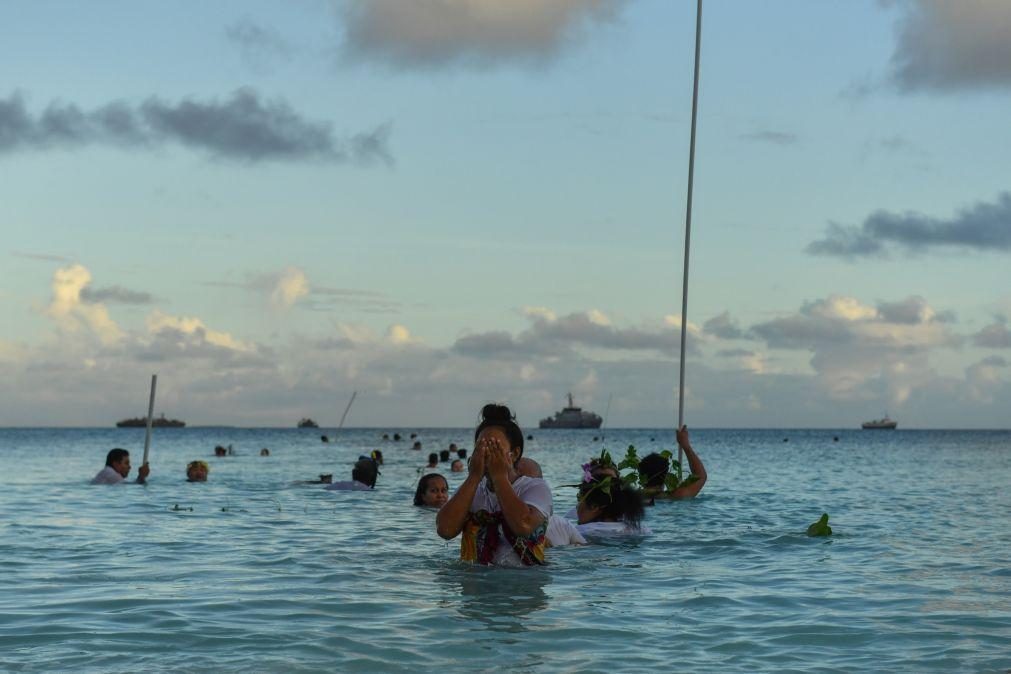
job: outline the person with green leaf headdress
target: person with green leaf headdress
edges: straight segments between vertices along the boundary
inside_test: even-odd
[[[671,471],[672,452],[652,453],[642,458],[638,463],[639,482],[647,497],[662,499],[683,499],[695,497],[701,490],[707,479],[705,467],[692,447],[686,426],[681,426],[676,435],[678,444],[684,452],[688,460],[690,475],[682,480],[682,469],[680,463],[674,461],[674,472]]]

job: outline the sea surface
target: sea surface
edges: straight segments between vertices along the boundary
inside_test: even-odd
[[[141,461],[144,429],[0,429],[0,671],[424,672],[1007,672],[1011,667],[1011,431],[692,430],[693,443],[708,469],[709,481],[697,500],[660,503],[647,512],[652,536],[549,551],[548,567],[516,570],[469,567],[458,562],[458,541],[444,542],[435,533],[433,512],[412,506],[413,491],[426,455],[453,442],[471,449],[471,429],[346,429],[327,445],[319,437],[335,430],[200,428],[154,430],[149,485],[89,486],[110,447],[129,448],[135,468]],[[616,429],[595,440],[600,431],[531,430],[526,454],[541,463],[559,514],[572,508],[581,464],[606,446],[618,459],[631,443],[641,452],[674,448],[672,431]],[[381,448],[385,461],[375,492],[327,492],[319,485],[295,484],[327,471],[347,480],[355,458]],[[187,484],[183,468],[192,459],[208,460],[212,470],[206,484]],[[829,539],[809,538],[804,532],[825,511],[835,532]],[[235,456],[214,458],[216,444],[233,445]],[[424,450],[412,452],[410,434],[417,433]],[[403,434],[401,442],[380,440],[383,432]],[[463,481],[443,467],[453,489]]]

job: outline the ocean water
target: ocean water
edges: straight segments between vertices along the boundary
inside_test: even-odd
[[[321,444],[319,436],[334,430],[196,428],[154,430],[149,485],[88,486],[110,447],[126,447],[139,465],[144,429],[0,429],[0,670],[102,672],[363,671],[690,672],[1007,672],[1011,659],[1011,431],[697,430],[691,436],[710,476],[699,499],[657,504],[646,517],[653,536],[549,551],[549,567],[522,570],[475,568],[458,563],[458,543],[437,538],[433,513],[410,504],[426,454],[454,442],[472,448],[469,429],[346,429],[335,444]],[[581,464],[605,444],[617,458],[632,443],[641,453],[674,446],[671,430],[609,430],[603,444],[592,431],[533,431],[526,454],[541,463],[559,514],[573,506]],[[293,484],[326,471],[348,480],[353,459],[378,447],[386,458],[375,492],[327,492],[317,485]],[[212,465],[207,484],[185,483],[184,464],[200,457]],[[836,534],[827,539],[808,538],[804,531],[825,511]],[[233,444],[236,456],[214,458],[215,444]],[[381,433],[401,431],[402,442],[382,442]],[[417,432],[425,449],[410,450],[410,432]],[[444,468],[452,489],[463,480]]]

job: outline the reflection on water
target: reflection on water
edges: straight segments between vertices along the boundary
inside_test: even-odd
[[[548,596],[544,589],[551,581],[551,574],[547,568],[537,567],[519,569],[479,567],[456,563],[435,576],[448,597],[458,596],[460,600],[456,605],[456,609],[461,617],[484,625],[488,630],[504,632],[522,632],[526,630],[525,621],[534,613],[548,607]]]

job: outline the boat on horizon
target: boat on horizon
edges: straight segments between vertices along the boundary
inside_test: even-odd
[[[863,429],[894,430],[897,426],[897,422],[889,418],[887,414],[881,419],[864,422],[862,424]]]
[[[171,427],[177,427],[181,428],[186,426],[185,422],[177,419],[167,419],[163,413],[158,417],[152,419],[152,427],[160,428]],[[147,427],[147,417],[138,417],[121,420],[116,423],[117,427],[122,428]]]
[[[302,418],[297,425],[298,428],[319,428],[318,424],[310,418]]]
[[[544,429],[559,428],[570,429],[589,428],[593,429],[600,428],[603,421],[602,417],[590,411],[585,411],[574,405],[572,394],[568,393],[568,406],[551,417],[547,417],[539,421],[539,428]]]

